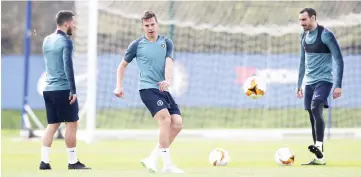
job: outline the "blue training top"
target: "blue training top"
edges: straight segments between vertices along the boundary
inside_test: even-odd
[[[342,84],[343,72],[344,64],[343,59],[340,48],[336,39],[333,33],[328,29],[318,24],[317,28],[311,31],[301,33],[301,38],[300,42],[301,48],[301,57],[299,70],[298,83],[298,88],[302,88],[301,87],[304,75],[305,77],[305,84],[310,85],[316,83],[320,81],[326,81],[334,84],[336,88],[341,88]],[[332,65],[332,55],[336,65],[336,76],[335,83],[333,82]]]
[[[72,94],[76,94],[76,89],[74,77],[73,65],[72,61],[73,49],[73,43],[67,34],[60,30],[57,30],[56,32],[48,36],[44,39],[42,48],[44,57],[46,72],[46,85],[44,91],[69,90],[70,90]]]
[[[158,82],[165,80],[165,65],[166,57],[170,57],[170,58],[174,59],[173,54],[173,42],[169,39],[163,36],[159,36],[155,42],[148,41],[144,35],[138,39],[131,42],[124,56],[124,60],[129,63],[135,58],[137,62],[139,71],[140,71],[140,75],[139,90],[144,89],[155,88],[159,89]]]

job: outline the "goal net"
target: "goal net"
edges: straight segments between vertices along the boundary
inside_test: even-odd
[[[95,139],[99,132],[110,132],[104,137],[119,137],[115,133],[139,132],[153,130],[157,127],[150,114],[141,101],[138,90],[139,73],[135,60],[128,65],[124,80],[125,99],[118,99],[113,95],[116,79],[116,70],[130,42],[142,36],[140,16],[146,10],[152,10],[157,14],[161,34],[172,39],[175,47],[175,65],[174,74],[175,84],[171,87],[171,92],[182,111],[185,130],[202,129],[265,129],[269,130],[284,129],[288,131],[301,128],[310,133],[310,124],[307,114],[303,109],[303,100],[295,98],[295,90],[298,73],[300,44],[299,35],[302,29],[298,22],[298,12],[305,7],[313,7],[317,12],[317,21],[333,31],[342,49],[345,64],[342,97],[336,100],[330,99],[331,108],[323,113],[330,134],[330,128],[361,128],[361,95],[358,91],[361,86],[361,4],[357,2],[327,2],[327,6],[322,2],[202,2],[182,2],[164,1],[160,2],[102,1],[97,2],[95,18],[90,17],[95,11],[90,10],[87,2],[75,1],[77,17],[77,34],[75,40],[76,58],[74,62],[77,76],[86,76],[84,81],[77,84],[83,109],[82,128],[89,128]],[[267,93],[263,98],[255,100],[247,98],[242,90],[242,85],[246,78],[253,75],[264,77],[267,82]],[[90,32],[94,27],[97,33],[95,37]],[[89,59],[97,64],[90,67]],[[88,43],[93,39],[94,45]]]

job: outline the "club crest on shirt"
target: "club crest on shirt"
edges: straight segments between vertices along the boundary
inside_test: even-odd
[[[163,105],[163,101],[162,100],[158,100],[157,103],[158,106],[162,106]]]
[[[161,47],[164,48],[167,46],[165,44],[161,44]]]

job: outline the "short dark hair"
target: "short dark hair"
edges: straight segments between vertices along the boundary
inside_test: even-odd
[[[156,15],[153,11],[147,10],[149,11],[144,11],[142,16],[141,19],[143,23],[143,20],[147,20],[153,18],[155,18],[155,21],[158,23]]]
[[[73,16],[75,16],[75,15],[72,11],[66,10],[62,10],[58,12],[56,16],[56,21],[57,25],[62,25],[65,23],[63,22],[70,21],[71,21]]]
[[[305,12],[307,12],[309,17],[311,18],[314,14],[316,20],[316,11],[312,8],[306,8],[302,9],[299,13],[301,14]]]

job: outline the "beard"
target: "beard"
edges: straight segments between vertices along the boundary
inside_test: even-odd
[[[66,35],[72,36],[72,29],[69,27],[66,32],[68,34]]]
[[[307,25],[303,26],[304,31],[307,31],[311,29],[311,25]]]

